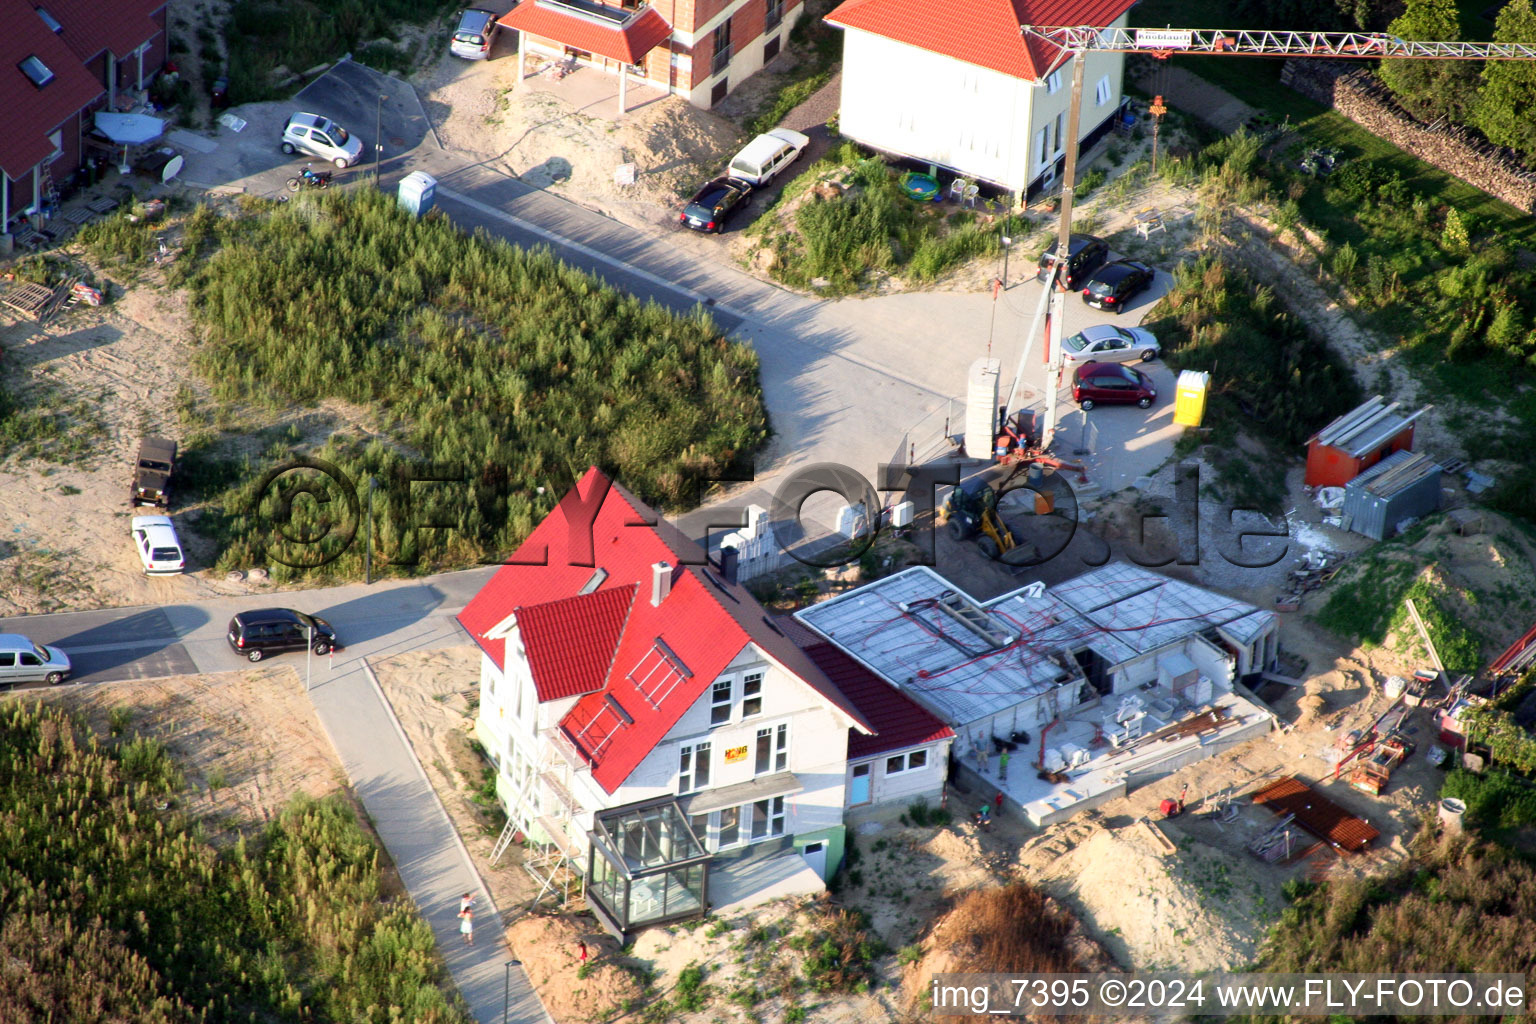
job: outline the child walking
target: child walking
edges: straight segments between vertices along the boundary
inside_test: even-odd
[[[459,915],[461,921],[460,930],[466,945],[473,945],[473,910],[469,908],[464,908]]]

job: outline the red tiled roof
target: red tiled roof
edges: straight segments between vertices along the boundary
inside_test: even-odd
[[[0,169],[14,179],[21,179],[55,150],[47,136],[106,90],[89,74],[78,57],[55,32],[47,27],[29,0],[0,0],[0,110],[6,111],[4,130],[0,130]],[[38,89],[18,67],[29,56],[37,56],[55,77]]]
[[[578,695],[601,689],[611,667],[613,656],[636,593],[637,585],[631,584],[518,609],[516,616],[540,702]]]
[[[577,8],[531,0],[523,0],[498,21],[502,26],[552,40],[567,46],[632,65],[640,62],[648,52],[671,35],[671,27],[654,8],[646,8],[621,28],[581,14]]]
[[[826,22],[844,28],[860,30],[1026,80],[1035,81],[1060,64],[1066,55],[1060,48],[1023,35],[1019,26],[1026,24],[1045,26],[1108,26],[1132,6],[1135,0],[949,0],[943,3],[912,3],[908,0],[846,0],[825,17]]]
[[[577,596],[599,567],[608,574],[592,595],[624,590],[632,595],[616,644],[600,637],[583,664],[608,656],[602,689],[585,692],[561,722],[562,730],[592,764],[594,780],[612,794],[749,642],[826,698],[860,729],[873,731],[866,717],[765,613],[750,593],[707,569],[704,550],[593,467],[457,617],[496,665],[504,667],[504,642],[487,639],[484,634],[514,614],[539,621],[537,607]],[[670,594],[657,606],[651,605],[651,566],[661,561],[674,566]],[[630,674],[647,674],[662,684],[642,692]],[[559,686],[573,686],[577,674],[562,666]],[[569,610],[559,610],[548,617],[569,629]],[[585,603],[581,614],[596,613],[597,603]]]
[[[82,62],[89,62],[105,50],[110,50],[117,59],[122,59],[162,31],[151,17],[167,5],[166,0],[37,0],[35,5],[43,7],[63,25],[61,37]]]
[[[862,710],[876,730],[872,736],[849,730],[848,758],[852,760],[954,737],[953,729],[830,642],[823,641],[804,648],[807,654],[851,701]]]

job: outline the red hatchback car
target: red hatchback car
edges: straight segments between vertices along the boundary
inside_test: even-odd
[[[1152,405],[1156,397],[1156,391],[1149,376],[1133,367],[1118,363],[1087,362],[1077,367],[1073,373],[1072,396],[1084,411],[1090,410],[1100,403],[1135,404],[1144,410]]]

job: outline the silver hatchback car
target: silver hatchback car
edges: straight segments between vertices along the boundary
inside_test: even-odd
[[[344,169],[355,164],[361,157],[363,148],[360,140],[329,119],[312,113],[298,112],[290,116],[284,127],[281,139],[281,148],[286,155],[303,152],[334,164],[338,168]]]
[[[54,684],[61,682],[71,674],[72,667],[68,656],[59,648],[36,644],[21,634],[0,634],[0,688],[23,682],[43,682]]]

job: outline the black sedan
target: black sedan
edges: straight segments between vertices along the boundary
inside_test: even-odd
[[[1099,268],[1088,281],[1082,292],[1083,301],[1090,306],[1118,313],[1123,311],[1129,300],[1152,284],[1156,272],[1149,266],[1136,260],[1125,259],[1108,263]]]
[[[719,233],[723,231],[725,223],[732,213],[748,205],[752,191],[751,183],[732,177],[723,177],[714,180],[703,186],[694,196],[679,215],[679,221],[686,226],[695,230]]]

